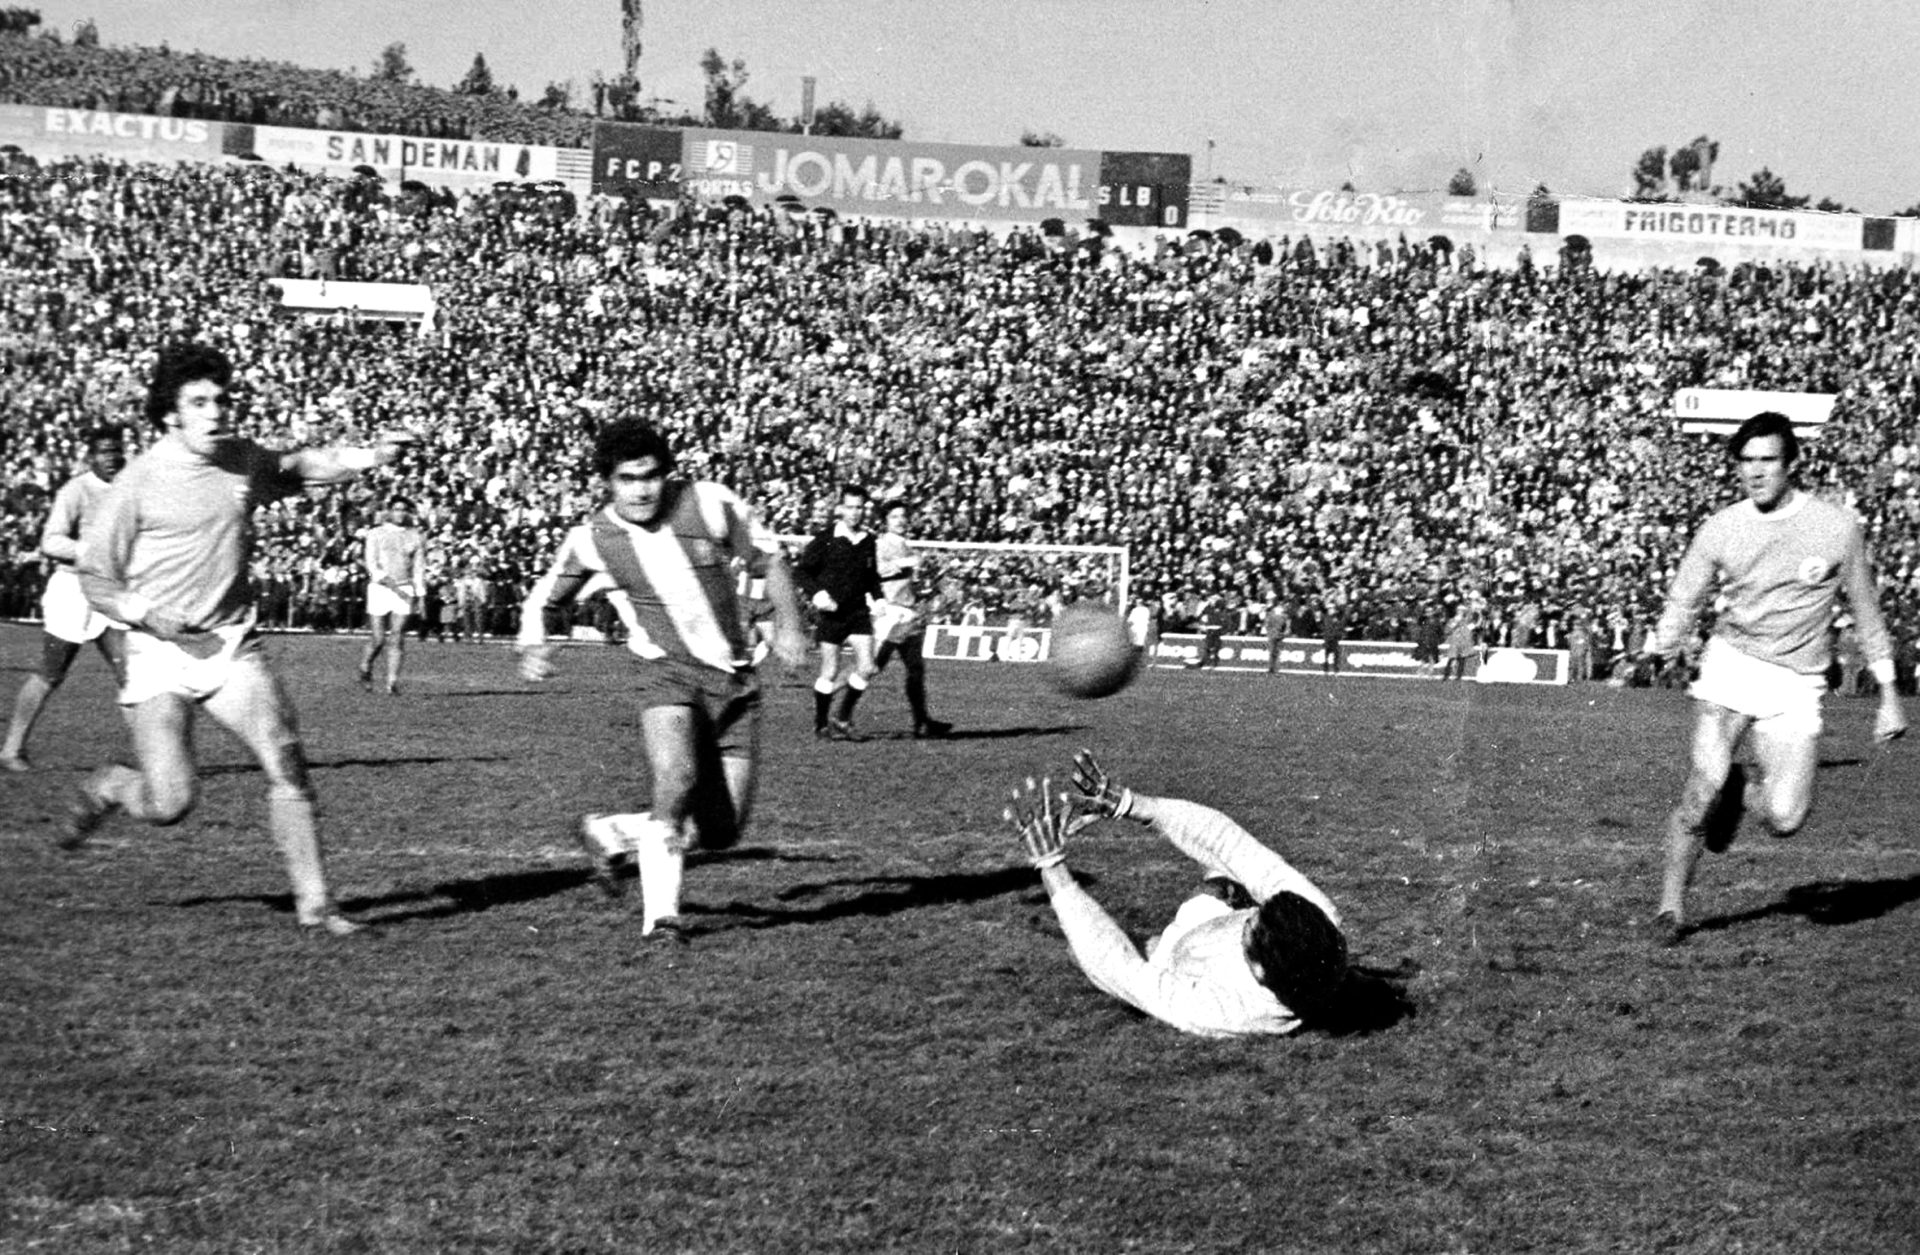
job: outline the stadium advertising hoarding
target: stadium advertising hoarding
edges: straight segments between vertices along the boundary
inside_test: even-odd
[[[1240,187],[1226,189],[1215,212],[1219,218],[1292,233],[1351,234],[1406,233],[1411,240],[1450,230],[1518,230],[1523,224],[1524,204],[1419,193],[1392,194],[1300,188],[1267,189]]]
[[[1485,683],[1564,684],[1568,683],[1568,656],[1565,650],[1497,648],[1486,653],[1468,678]],[[1437,667],[1416,662],[1411,642],[1356,640],[1341,642],[1342,674],[1362,674],[1411,678],[1437,678]],[[1269,666],[1269,645],[1263,637],[1223,636],[1211,666],[1223,671],[1266,671]],[[1325,655],[1320,640],[1288,637],[1280,642],[1277,671],[1298,674],[1320,674]],[[1194,667],[1200,663],[1205,639],[1197,634],[1167,634],[1159,639],[1151,663],[1161,667]]]
[[[1743,209],[1729,206],[1563,199],[1559,201],[1558,232],[1596,239],[1695,244],[1706,246],[1730,244],[1823,251],[1862,251],[1866,246],[1865,219],[1859,215]]]
[[[1814,435],[1827,423],[1838,399],[1836,394],[1699,387],[1679,389],[1674,395],[1674,413],[1683,432],[1690,434],[1726,435],[1753,416],[1768,411],[1780,412],[1791,420],[1797,434],[1803,437]]]
[[[221,152],[222,123],[205,120],[89,110],[19,105],[0,105],[0,143],[13,144],[30,155],[50,157],[100,155],[130,161],[175,162],[216,160]]]
[[[981,221],[1103,220],[1113,225],[1184,226],[1192,161],[1184,154],[1114,153],[1069,149],[929,144],[695,128],[679,130],[602,122],[594,127],[593,188],[597,191],[720,200],[735,196],[761,202],[784,199],[848,215]]]
[[[1048,657],[1051,635],[1047,629],[1019,629],[940,623],[929,627],[925,656],[939,660],[1020,663],[1043,663]],[[1491,650],[1469,678],[1485,683],[1566,684],[1569,678],[1568,654],[1562,649],[1502,649]],[[1357,640],[1342,642],[1343,673],[1408,678],[1437,678],[1437,668],[1416,662],[1412,642]],[[1223,636],[1210,668],[1226,671],[1265,673],[1269,666],[1269,646],[1264,637]],[[1159,639],[1148,662],[1160,668],[1191,668],[1199,665],[1206,642],[1197,634],[1166,634]],[[1294,674],[1320,674],[1323,657],[1321,641],[1290,637],[1281,642],[1277,670]]]
[[[563,160],[563,149],[545,146],[240,124],[226,125],[221,151],[230,156],[255,156],[272,165],[316,169],[345,177],[363,165],[394,181],[414,180],[436,186],[482,190],[502,181],[575,181],[579,173]]]
[[[684,146],[680,131],[640,125],[598,122],[593,125],[592,152],[592,190],[616,195],[637,194],[658,199],[676,199],[680,194]]]

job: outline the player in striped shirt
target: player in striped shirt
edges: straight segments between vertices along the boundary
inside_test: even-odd
[[[1844,597],[1853,613],[1862,647],[1881,694],[1873,734],[1882,743],[1902,736],[1908,725],[1895,687],[1891,640],[1880,608],[1870,558],[1855,514],[1797,489],[1791,480],[1800,445],[1789,418],[1769,411],[1745,421],[1727,443],[1747,499],[1716,512],[1700,527],[1683,558],[1646,654],[1656,659],[1674,655],[1686,640],[1700,611],[1717,592],[1723,603],[1691,690],[1697,711],[1689,779],[1667,822],[1665,874],[1652,936],[1659,946],[1675,946],[1686,933],[1685,899],[1703,849],[1725,850],[1745,810],[1753,811],[1776,837],[1790,836],[1804,824],[1811,804],[1822,724],[1820,706],[1831,656],[1830,633],[1838,600]],[[1752,771],[1734,761],[1743,741],[1751,753]]]
[[[74,570],[84,523],[95,514],[110,485],[126,464],[125,437],[119,426],[104,425],[87,434],[88,469],[59,487],[40,537],[39,551],[53,566],[42,596],[43,637],[40,668],[21,683],[4,743],[0,745],[0,766],[15,773],[31,770],[26,748],[33,728],[50,694],[60,687],[86,641],[94,642],[118,679],[122,668],[124,629],[90,607]]]
[[[610,502],[566,535],[553,564],[524,600],[517,644],[524,678],[537,682],[551,675],[553,646],[548,641],[546,614],[602,585],[629,632],[626,648],[639,659],[642,734],[654,785],[650,811],[586,816],[580,834],[602,888],[617,893],[616,864],[630,853],[638,860],[643,908],[642,935],[686,939],[680,906],[685,854],[697,840],[714,849],[737,842],[749,816],[755,783],[761,701],[736,588],[735,560],[764,582],[774,610],[774,653],[791,667],[805,664],[807,645],[794,585],[773,536],[758,524],[746,502],[721,484],[674,478],[675,459],[666,438],[643,421],[628,419],[608,425],[595,442],[594,471],[605,483]],[[718,756],[729,804],[695,812],[695,799],[714,796],[700,778],[701,764]]]
[[[1040,875],[1075,960],[1097,988],[1182,1031],[1209,1038],[1292,1033],[1305,1024],[1326,1023],[1340,1017],[1352,987],[1347,948],[1336,907],[1311,881],[1224,814],[1196,802],[1140,794],[1116,784],[1084,749],[1074,762],[1075,797],[1052,798],[1046,781],[1016,791],[1004,817],[1014,826]],[[1142,952],[1075,879],[1065,863],[1065,839],[1102,816],[1146,824],[1203,868],[1203,883]]]

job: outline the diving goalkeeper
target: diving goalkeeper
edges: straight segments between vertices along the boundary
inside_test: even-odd
[[[1003,814],[1020,835],[1080,968],[1104,991],[1185,1032],[1211,1037],[1288,1033],[1334,1014],[1349,980],[1347,948],[1335,906],[1308,879],[1221,812],[1191,801],[1147,796],[1114,784],[1089,751],[1083,749],[1073,761],[1074,794],[1050,795],[1050,781],[1026,781]],[[1205,879],[1143,953],[1076,881],[1066,864],[1066,839],[1103,818],[1145,824],[1201,865]]]

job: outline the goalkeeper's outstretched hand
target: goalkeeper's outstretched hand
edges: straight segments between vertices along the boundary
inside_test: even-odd
[[[1011,805],[1003,811],[1003,818],[1013,826],[1021,838],[1030,862],[1039,871],[1065,862],[1065,840],[1095,820],[1092,815],[1076,815],[1068,805],[1066,795],[1061,795],[1057,806],[1051,793],[1051,780],[1044,779],[1037,783],[1029,777],[1023,789],[1013,789]]]
[[[1090,750],[1082,748],[1075,756],[1073,770],[1073,784],[1078,794],[1069,800],[1073,806],[1096,815],[1114,818],[1125,817],[1132,810],[1133,798],[1132,791],[1118,785],[1098,763]]]

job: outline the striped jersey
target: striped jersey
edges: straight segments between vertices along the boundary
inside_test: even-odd
[[[736,587],[738,562],[754,577],[763,577],[777,543],[739,496],[718,483],[675,480],[664,486],[662,508],[652,524],[626,523],[609,504],[569,531],[550,569],[534,586],[522,606],[520,644],[540,644],[546,639],[544,615],[596,587],[604,587],[629,633],[628,650],[645,659],[671,658],[730,672],[748,665],[750,654]]]
[[[1713,634],[1742,653],[1806,675],[1824,672],[1831,659],[1830,630],[1837,598],[1844,596],[1853,613],[1864,652],[1869,662],[1891,658],[1891,643],[1857,517],[1851,511],[1797,490],[1791,501],[1763,514],[1751,501],[1741,501],[1712,514],[1699,529],[1682,560],[1648,651],[1667,656],[1678,651],[1698,614],[1717,589],[1725,601]]]

